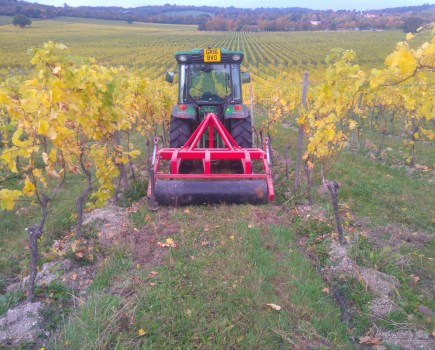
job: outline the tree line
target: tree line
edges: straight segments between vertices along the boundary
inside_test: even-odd
[[[58,7],[14,0],[0,0],[0,15],[8,15],[12,16],[21,15],[31,18],[49,19],[59,16],[64,16],[126,21],[130,23],[139,22],[198,25],[198,30],[215,31],[304,31],[315,30],[396,29],[401,28],[406,32],[413,32],[424,23],[433,22],[433,13],[435,9],[435,5],[426,4],[421,6],[400,7],[380,10],[361,11],[351,10],[312,10],[304,8],[268,8],[246,9],[231,7],[226,8],[210,6],[184,6],[167,4],[162,6],[145,6],[133,8],[113,7],[92,7],[86,6],[72,7],[65,3],[63,7]]]

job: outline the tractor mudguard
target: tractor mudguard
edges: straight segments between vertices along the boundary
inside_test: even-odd
[[[179,104],[181,105],[176,105],[172,107],[172,109],[171,116],[177,118],[185,119],[194,120],[196,119],[197,113],[196,106],[192,104]]]
[[[224,118],[225,120],[230,119],[239,119],[248,118],[250,115],[249,108],[244,104],[241,105],[239,104],[237,105],[227,105],[224,110]],[[239,108],[241,109],[236,109]]]

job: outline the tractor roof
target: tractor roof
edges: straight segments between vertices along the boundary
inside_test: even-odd
[[[179,51],[174,54],[176,58],[178,63],[235,63],[240,64],[243,60],[244,55],[242,51],[230,50],[223,48],[209,48],[205,49],[199,48],[185,51]]]

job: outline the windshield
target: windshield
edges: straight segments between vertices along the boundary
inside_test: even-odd
[[[239,65],[223,64],[193,64],[189,65],[180,65],[180,102],[185,102],[190,98],[198,102],[213,102],[220,103],[229,98],[233,100],[241,100],[240,77]]]

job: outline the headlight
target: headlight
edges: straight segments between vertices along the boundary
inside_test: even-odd
[[[242,57],[238,54],[234,54],[232,57],[233,60],[235,61],[239,61],[241,58]]]
[[[179,61],[184,62],[188,61],[187,60],[187,56],[185,55],[181,55],[178,57]]]

